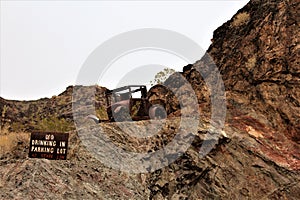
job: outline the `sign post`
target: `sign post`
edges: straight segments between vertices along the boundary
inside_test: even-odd
[[[31,158],[42,158],[56,160],[66,160],[67,158],[68,142],[69,133],[45,132],[32,132],[31,135],[30,143],[29,156]]]

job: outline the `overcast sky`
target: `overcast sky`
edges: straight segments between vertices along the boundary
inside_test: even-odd
[[[5,1],[1,1],[1,69],[0,96],[7,99],[26,100],[52,96],[63,92],[68,85],[74,85],[78,74],[81,67],[91,52],[104,42],[116,35],[129,31],[144,28],[158,28],[172,30],[184,35],[199,44],[205,51],[208,47],[214,30],[228,20],[241,8],[246,4],[249,0],[199,1],[101,1]],[[157,69],[161,66],[168,66],[180,71],[187,62],[176,57],[162,52],[147,51],[142,53],[141,52],[122,58],[114,63],[107,76],[98,83],[111,89],[125,80],[124,74],[130,74],[132,70],[126,71],[127,66],[135,66],[136,71],[142,71],[138,66],[148,66]],[[143,82],[132,82],[137,85]],[[150,69],[148,75],[153,76]],[[119,71],[119,75],[111,75]],[[145,80],[146,85],[150,80]]]

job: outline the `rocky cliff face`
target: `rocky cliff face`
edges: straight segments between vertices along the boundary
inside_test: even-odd
[[[300,117],[300,75],[299,58],[300,54],[299,47],[299,22],[300,18],[299,11],[299,2],[295,1],[260,1],[256,0],[251,2],[242,9],[229,21],[215,31],[214,36],[213,43],[208,51],[221,72],[227,92],[227,97],[229,109],[234,110],[234,109],[241,110],[240,107],[253,108],[255,113],[259,113],[265,116],[269,125],[277,131],[295,142],[299,142],[300,125],[299,121]]]
[[[211,93],[204,79],[213,80],[215,71],[206,71],[216,65],[223,78],[226,94],[227,110],[226,127],[234,130],[227,130],[226,134],[234,133],[233,137],[237,137],[226,145],[226,151],[220,151],[210,154],[207,158],[216,163],[206,165],[199,160],[193,164],[189,163],[190,169],[183,165],[193,156],[188,151],[186,157],[179,161],[179,172],[170,167],[161,171],[151,179],[153,195],[159,199],[182,196],[193,199],[202,198],[229,198],[238,199],[249,198],[253,199],[266,198],[281,198],[296,199],[287,188],[281,189],[271,186],[283,184],[283,180],[274,181],[273,176],[280,171],[275,165],[298,171],[300,166],[299,129],[300,110],[299,101],[300,97],[299,38],[299,2],[279,0],[268,1],[252,0],[230,20],[214,32],[213,42],[205,56],[193,65],[184,66],[182,73],[173,74],[164,84],[171,89],[185,87],[178,77],[182,75],[187,79],[194,89],[197,96],[202,119],[210,118],[211,110]],[[155,91],[159,89],[160,97],[167,105],[170,115],[180,116],[180,107],[172,93],[161,86],[153,89],[152,99],[156,96]],[[254,179],[253,175],[258,171],[257,165],[253,163],[259,156],[259,161],[277,168],[275,174],[264,167],[260,169],[269,171],[267,176],[263,171],[258,172],[259,176]],[[293,191],[299,190],[299,184],[293,183],[294,187]],[[182,174],[182,179],[174,178],[174,174]],[[168,180],[164,184],[160,183],[164,176]],[[199,71],[206,72],[202,77]],[[233,175],[227,179],[228,172]],[[255,183],[261,188],[255,188]],[[236,155],[244,151],[243,155]],[[234,146],[234,151],[229,150]],[[272,181],[267,181],[270,177]],[[231,185],[231,181],[236,183]],[[183,179],[186,183],[182,184]]]
[[[300,195],[300,125],[300,101],[299,34],[299,2],[290,0],[252,0],[231,19],[214,32],[213,42],[205,56],[194,64],[183,67],[183,72],[175,74],[166,81],[166,85],[175,89],[184,91],[188,84],[192,86],[199,104],[200,122],[196,131],[187,135],[194,136],[190,146],[174,163],[169,160],[173,155],[166,154],[166,159],[161,161],[167,163],[166,167],[147,173],[133,174],[111,169],[109,163],[102,163],[91,154],[78,136],[78,130],[70,131],[70,149],[67,161],[54,161],[30,159],[27,157],[28,141],[16,140],[10,151],[0,151],[0,184],[1,198],[46,198],[149,199],[298,199]],[[104,134],[97,132],[99,126],[106,130],[105,134],[119,147],[131,152],[155,152],[171,142],[180,130],[178,126],[182,112],[175,96],[162,86],[154,86],[149,93],[150,101],[166,105],[169,116],[160,132],[149,140],[129,135],[126,129],[121,129],[120,124],[134,131],[144,133],[143,128],[148,126],[149,121],[116,123],[90,124],[87,128],[92,135]],[[71,97],[73,88],[69,87],[66,91],[57,97],[31,102],[19,102],[0,99],[0,107],[5,116],[5,123],[18,122],[24,124],[25,130],[30,130],[36,125],[30,123],[38,118],[54,115],[72,122],[71,111],[72,102]],[[218,139],[204,140],[211,132],[209,125],[211,112],[211,92],[204,80],[206,78],[216,81],[213,76],[215,72],[211,65],[217,66],[224,83],[227,107],[224,132]],[[105,88],[97,87],[95,102],[97,108],[104,104],[103,95]],[[207,141],[214,146],[209,154],[202,158],[199,154],[203,145]],[[198,112],[197,107],[188,108],[189,113]],[[182,93],[183,97],[189,102],[189,93]],[[181,82],[180,76],[185,77],[188,83]],[[205,71],[204,78],[198,71]]]
[[[299,126],[300,92],[299,88],[300,84],[299,50],[299,2],[295,1],[268,1],[252,0],[243,8],[230,20],[224,24],[214,32],[213,42],[205,56],[193,65],[189,65],[184,67],[182,75],[189,81],[197,93],[199,103],[205,103],[210,105],[210,93],[199,71],[210,69],[209,66],[215,64],[220,72],[225,85],[227,105],[229,110],[240,113],[258,115],[257,118],[265,118],[264,122],[275,130],[282,133],[295,142],[299,142]],[[175,88],[177,85],[178,75],[176,74],[166,81],[166,85]],[[207,76],[215,73],[211,70]]]
[[[300,96],[299,39],[299,21],[300,17],[298,12],[299,8],[299,2],[293,1],[263,1],[255,0],[250,2],[243,8],[230,20],[214,32],[213,42],[205,56],[200,60],[192,65],[185,66],[182,73],[175,74],[166,81],[165,85],[171,88],[182,87],[186,85],[178,82],[178,76],[183,75],[187,79],[194,89],[196,93],[202,114],[209,116],[211,112],[210,108],[211,104],[210,100],[211,92],[199,71],[204,71],[208,69],[214,69],[209,66],[216,65],[220,73],[225,86],[227,107],[227,123],[231,123],[238,128],[245,128],[249,129],[249,126],[259,128],[270,139],[278,137],[283,145],[278,144],[283,150],[285,145],[297,147],[299,143]],[[178,104],[174,105],[174,97],[163,101],[171,108],[169,113],[180,114]],[[162,99],[170,93],[164,89],[160,89]],[[207,72],[204,78],[210,78],[210,76],[216,73],[212,70]],[[286,153],[293,152],[294,148],[289,147]]]

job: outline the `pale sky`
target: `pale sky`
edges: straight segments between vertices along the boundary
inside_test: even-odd
[[[89,55],[100,45],[114,36],[128,31],[145,28],[159,28],[178,32],[193,40],[205,50],[209,47],[214,30],[228,20],[250,0],[196,1],[51,1],[11,1],[1,1],[0,15],[1,19],[1,71],[0,96],[7,99],[24,100],[29,100],[56,95],[64,91],[67,86],[76,84],[76,79],[81,67]],[[147,66],[151,64],[171,67],[179,71],[187,62],[174,56],[163,53],[149,51],[126,56],[115,62],[106,76],[99,80],[99,84],[112,89],[126,79],[125,74],[130,74],[133,69],[129,69],[129,65],[137,69],[141,66]],[[133,82],[131,84],[139,84],[143,82]],[[145,80],[145,85],[150,81]]]

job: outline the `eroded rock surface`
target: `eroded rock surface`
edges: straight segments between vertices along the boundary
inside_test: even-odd
[[[67,161],[52,161],[27,158],[28,142],[18,141],[11,150],[0,155],[0,195],[1,199],[124,199],[279,199],[298,199],[300,195],[300,148],[299,144],[300,122],[300,111],[299,24],[299,1],[285,0],[252,0],[230,20],[214,32],[213,42],[205,56],[194,64],[183,67],[183,72],[174,74],[164,83],[174,91],[179,91],[188,103],[192,92],[183,92],[191,87],[197,98],[199,106],[191,106],[184,109],[191,115],[200,111],[200,119],[195,131],[185,131],[179,128],[181,113],[179,100],[174,94],[159,85],[149,91],[150,101],[166,106],[169,117],[159,129],[149,121],[94,124],[90,122],[76,130],[70,131],[70,147]],[[73,87],[69,87],[66,91],[57,97],[31,102],[22,102],[0,99],[1,114],[5,110],[5,119],[1,118],[2,123],[22,123],[24,130],[32,130],[35,126],[35,121],[53,115],[72,121],[72,95]],[[103,164],[91,150],[105,150],[105,142],[109,141],[125,152],[150,153],[163,149],[177,136],[192,137],[189,148],[181,152],[178,159],[172,160],[176,155],[165,151],[160,159],[147,158],[145,163],[164,164],[163,168],[153,171],[148,167],[149,173],[130,173],[111,168],[116,160],[122,161],[122,157],[109,159]],[[226,97],[217,99],[221,102],[225,101],[227,107],[225,123],[222,131],[210,125],[212,92],[204,80],[208,80],[212,83],[219,83],[220,79],[215,79],[218,70],[221,74]],[[104,104],[103,94],[105,88],[97,87],[95,102],[97,108]],[[85,139],[98,134],[106,135],[106,140],[94,141],[95,145],[86,146]],[[86,101],[82,99],[78,105],[84,106]],[[89,100],[89,95],[83,92],[83,96]],[[203,155],[204,149],[209,149],[208,154]],[[150,129],[156,133],[147,135]],[[216,120],[212,125],[219,125]],[[190,127],[196,126],[193,122]],[[122,170],[122,162],[119,162]]]

